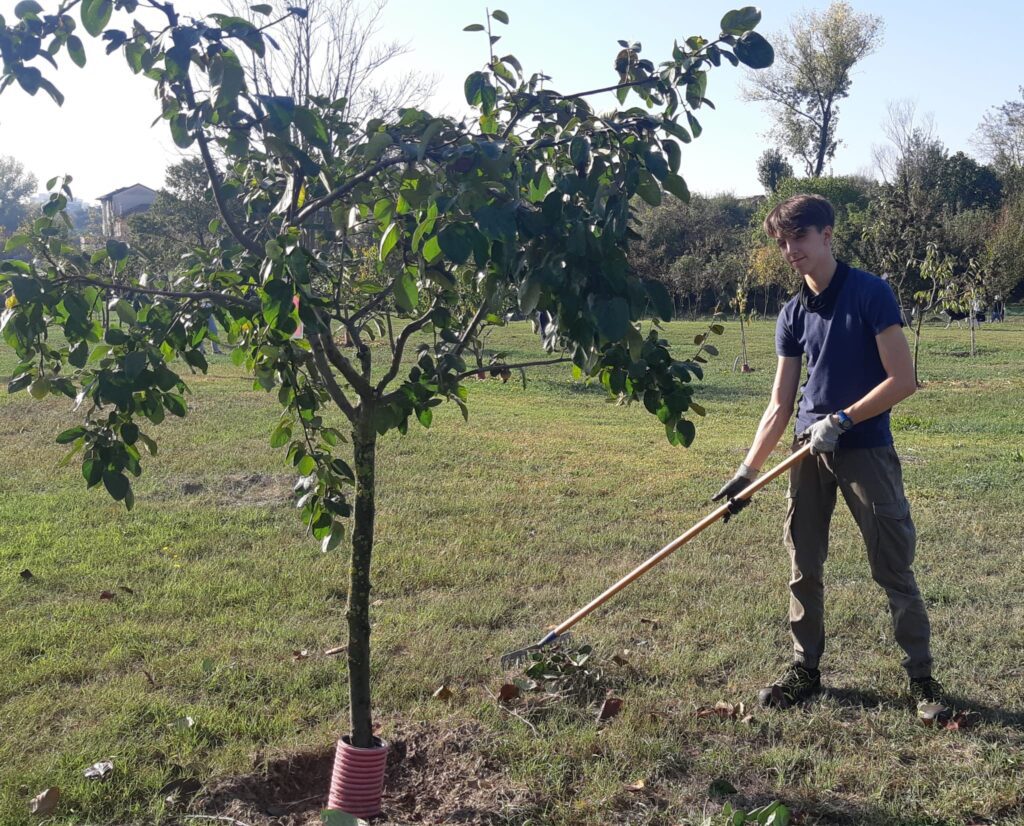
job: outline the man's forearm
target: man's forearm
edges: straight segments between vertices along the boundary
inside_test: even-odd
[[[774,403],[765,410],[756,433],[751,447],[744,461],[747,466],[755,471],[759,471],[782,437],[786,430],[792,414],[792,408],[787,408]]]
[[[916,386],[913,382],[901,381],[894,377],[889,377],[880,383],[862,398],[845,408],[844,411],[856,424],[879,415],[911,395],[916,391]]]

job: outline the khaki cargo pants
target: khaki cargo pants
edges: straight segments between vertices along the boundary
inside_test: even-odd
[[[831,454],[810,455],[791,469],[784,540],[792,561],[791,595],[789,616],[796,661],[816,669],[825,647],[823,574],[829,546],[829,527],[839,489],[865,540],[872,578],[887,592],[896,641],[907,654],[902,663],[911,678],[931,675],[932,660],[929,649],[930,629],[927,612],[911,567],[915,556],[916,534],[904,492],[901,465],[893,446],[870,448],[840,449]]]

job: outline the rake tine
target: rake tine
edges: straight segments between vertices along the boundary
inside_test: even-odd
[[[569,640],[573,636],[569,633],[565,633],[560,635],[553,631],[548,633],[545,637],[538,642],[524,648],[508,652],[502,655],[501,660],[501,667],[506,670],[518,665],[524,661],[534,652],[541,650],[545,647],[554,643],[560,644]]]

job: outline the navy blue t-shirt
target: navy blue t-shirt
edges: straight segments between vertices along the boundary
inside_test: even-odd
[[[807,373],[797,411],[796,433],[800,434],[817,421],[856,402],[888,377],[879,356],[875,335],[893,325],[903,325],[897,301],[888,284],[877,276],[839,263],[830,286],[817,297],[806,288],[787,303],[778,317],[776,331],[776,353],[783,357],[799,357],[806,354]],[[892,444],[889,410],[870,419],[860,422],[840,437],[839,446],[849,448],[879,447]]]

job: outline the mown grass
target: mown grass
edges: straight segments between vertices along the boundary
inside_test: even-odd
[[[979,815],[1001,823],[1024,823],[1024,503],[1024,318],[982,328],[976,358],[966,357],[968,331],[926,327],[922,355],[923,389],[896,410],[893,421],[919,535],[917,574],[931,611],[938,676],[981,723],[963,732],[919,727],[908,704],[882,592],[871,583],[859,535],[848,513],[837,509],[828,574],[829,648],[824,666],[830,692],[804,710],[755,714],[750,723],[695,718],[693,709],[722,700],[748,703],[789,657],[786,620],[788,562],[780,542],[784,487],[779,481],[729,526],[716,525],[576,628],[604,659],[622,651],[632,667],[616,672],[623,713],[599,728],[592,709],[566,704],[524,721],[496,705],[500,653],[529,643],[709,511],[707,499],[742,459],[767,396],[774,365],[771,322],[757,322],[750,332],[752,375],[728,371],[739,346],[738,326],[731,321],[698,398],[710,411],[689,451],[668,446],[659,423],[641,408],[607,405],[601,390],[574,384],[561,366],[538,371],[528,385],[474,382],[468,424],[454,408],[440,408],[432,428],[382,440],[373,615],[376,714],[385,734],[413,720],[445,727],[476,719],[488,735],[473,747],[506,769],[506,782],[527,792],[528,807],[504,812],[508,822],[541,824],[700,823],[722,806],[708,784],[722,777],[737,787],[731,802],[745,807],[779,798],[801,814],[802,822],[962,824]],[[289,505],[290,475],[267,441],[276,417],[276,400],[257,391],[224,356],[193,379],[190,417],[160,427],[160,457],[147,461],[132,514],[85,487],[77,469],[55,467],[64,450],[51,439],[74,419],[66,403],[0,395],[0,622],[0,824],[29,824],[28,799],[50,785],[62,788],[62,803],[48,823],[174,823],[158,789],[175,776],[213,777],[246,772],[262,759],[327,744],[346,728],[345,659],[321,654],[344,641],[345,553],[320,554]],[[533,358],[537,346],[524,324],[495,333],[491,346]],[[667,330],[684,354],[701,324],[679,322]],[[83,769],[108,758],[116,768],[107,780],[86,781]],[[455,691],[448,703],[430,696],[444,682]],[[8,374],[14,358],[3,351],[0,374]],[[643,792],[624,790],[642,778]]]

